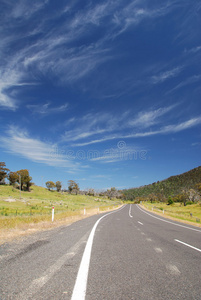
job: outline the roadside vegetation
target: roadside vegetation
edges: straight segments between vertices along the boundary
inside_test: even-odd
[[[0,229],[12,228],[30,223],[38,223],[44,221],[51,221],[52,208],[54,205],[55,217],[55,221],[58,220],[77,215],[83,215],[84,210],[90,210],[95,209],[101,211],[109,209],[121,204],[121,200],[111,200],[105,197],[97,197],[86,195],[72,195],[66,192],[49,191],[48,189],[36,186],[32,186],[30,192],[21,191],[8,185],[0,185]]]
[[[35,186],[27,169],[12,172],[6,166],[5,162],[0,162],[0,229],[19,228],[28,224],[39,224],[42,222],[51,222],[52,208],[54,205],[55,216],[54,221],[63,220],[70,217],[86,215],[86,211],[93,211],[93,213],[98,213],[105,210],[112,209],[122,203],[142,203],[146,208],[173,218],[184,220],[201,225],[201,167],[196,168],[180,175],[173,176],[165,180],[156,182],[145,186],[120,191],[113,187],[105,191],[98,193],[92,188],[85,191],[81,191],[78,183],[72,180],[68,180],[68,190],[63,189],[61,180],[54,182],[50,180],[46,182],[46,188]]]
[[[137,188],[128,189],[123,191],[123,199],[127,200],[128,199],[134,203],[141,203],[148,209],[158,213],[161,213],[168,217],[174,218],[179,220],[191,222],[192,224],[196,224],[201,226],[201,167],[198,167],[187,172],[176,176],[172,176],[166,180],[155,182],[151,184]]]
[[[122,191],[124,195],[123,199],[136,201],[141,200],[146,198],[151,201],[162,201],[167,202],[170,197],[175,198],[177,197],[181,199],[182,198],[184,202],[187,201],[201,201],[200,193],[201,191],[201,166],[193,169],[180,175],[172,176],[164,180],[160,181],[147,185],[136,188],[127,189]]]
[[[43,222],[51,222],[52,218],[52,207],[54,207],[54,221],[60,221],[70,217],[87,215],[96,213],[113,208],[121,204],[120,196],[122,195],[114,187],[102,193],[98,194],[92,189],[85,191],[80,191],[79,184],[72,180],[68,180],[68,189],[66,190],[62,189],[62,182],[58,181],[54,182],[50,180],[46,182],[46,188],[35,186],[29,173],[29,170],[25,169],[19,170],[14,172],[8,169],[5,162],[0,162],[0,229],[4,229],[21,228],[26,225],[31,224],[39,224]]]
[[[191,204],[189,204],[185,206],[181,203],[174,203],[170,205],[167,204],[169,203],[164,203],[160,202],[156,203],[145,201],[141,202],[141,204],[147,209],[151,211],[156,212],[160,214],[165,217],[169,217],[180,220],[185,221],[191,222],[201,227],[201,203]]]

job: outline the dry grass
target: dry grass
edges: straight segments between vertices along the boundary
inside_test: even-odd
[[[97,208],[86,210],[86,214],[84,216],[84,211],[80,212],[76,212],[72,215],[67,217],[59,218],[53,222],[48,220],[49,221],[44,221],[36,223],[20,223],[19,225],[9,229],[10,228],[2,229],[0,232],[0,245],[6,242],[9,242],[16,238],[29,235],[36,232],[41,231],[49,230],[62,226],[66,226],[83,219],[106,211],[109,211],[120,208],[123,205],[119,205],[117,206],[107,207],[101,209],[101,210]]]
[[[173,220],[179,221],[184,223],[193,225],[199,227],[201,227],[201,204],[195,204],[184,206],[179,203],[175,203],[172,205],[168,205],[165,203],[156,203],[142,202],[143,208],[144,208],[157,214]],[[164,209],[164,214],[163,212]]]
[[[122,202],[118,200],[114,201],[102,198],[99,201],[94,197],[82,195],[71,195],[64,193],[59,193],[55,191],[49,191],[41,187],[33,186],[31,192],[21,192],[21,198],[19,191],[9,186],[0,186],[0,243],[10,240],[18,236],[26,235],[41,230],[45,230],[68,224],[100,212],[110,210],[120,205]],[[52,206],[54,206],[55,213],[54,222],[52,222]],[[84,215],[84,208],[86,211],[86,215]]]

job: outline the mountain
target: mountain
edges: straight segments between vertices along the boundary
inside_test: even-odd
[[[198,167],[193,169],[180,175],[172,176],[164,180],[156,182],[153,183],[148,185],[142,186],[138,188],[134,188],[123,190],[123,194],[125,195],[125,199],[128,199],[133,200],[137,197],[146,197],[151,195],[152,194],[156,196],[164,197],[167,198],[170,196],[174,196],[181,193],[184,190],[194,189],[196,184],[201,184],[201,166]]]

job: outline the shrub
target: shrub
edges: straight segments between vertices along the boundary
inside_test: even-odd
[[[189,201],[185,203],[187,204],[185,205],[191,205],[195,203],[191,201]]]
[[[170,196],[168,200],[168,205],[170,205],[174,204],[174,202],[172,198]]]

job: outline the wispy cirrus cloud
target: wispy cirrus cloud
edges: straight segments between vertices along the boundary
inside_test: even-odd
[[[13,70],[8,70],[4,72],[2,71],[0,71],[0,79],[1,77],[0,84],[0,106],[3,107],[13,110],[17,109],[16,108],[16,102],[14,98],[11,94],[11,89],[14,85],[15,87],[19,85],[19,79],[20,77],[18,73]]]
[[[46,103],[46,104],[31,105],[27,105],[27,107],[32,113],[37,114],[44,116],[57,113],[64,112],[66,111],[68,107],[68,103],[55,107],[51,107],[51,105],[50,103]]]
[[[132,111],[127,111],[119,115],[115,116],[110,113],[90,113],[78,119],[74,119],[69,123],[74,123],[75,128],[67,131],[61,136],[61,142],[70,142],[74,146],[85,146],[91,144],[103,142],[110,140],[116,139],[118,135],[119,138],[124,137],[123,132],[126,131],[139,131],[140,129],[151,128],[151,127],[164,122],[163,116],[175,108],[178,105],[174,105],[166,107],[160,108],[154,110],[152,109],[140,112],[134,117]],[[80,141],[89,139],[89,138],[94,140],[83,142]],[[93,138],[96,137],[96,139]]]
[[[6,14],[2,16],[2,28],[5,29],[0,32],[1,44],[0,54],[2,58],[0,67],[4,74],[4,78],[0,74],[0,79],[5,82],[0,88],[0,105],[12,109],[20,104],[20,98],[11,97],[8,90],[13,89],[21,82],[30,83],[37,82],[42,75],[51,79],[55,84],[60,83],[64,84],[75,82],[91,73],[108,60],[115,59],[111,53],[112,45],[108,42],[112,40],[118,35],[125,31],[131,26],[136,24],[148,18],[156,18],[167,13],[175,7],[172,5],[157,5],[149,9],[146,4],[139,1],[129,1],[127,5],[122,5],[122,1],[106,1],[100,4],[89,4],[78,11],[72,9],[75,4],[70,3],[67,7],[60,3],[56,12],[45,15],[41,19],[41,12],[48,8],[49,0],[39,1],[35,1],[31,6],[25,1],[22,0],[15,3],[4,1]],[[100,36],[88,43],[81,44],[79,40],[89,36],[97,29],[102,32]],[[57,20],[67,12],[69,18],[63,18],[57,27]],[[10,72],[17,74],[18,78],[14,80],[10,80]],[[48,25],[52,29],[47,31]],[[7,30],[10,32],[8,37]]]
[[[158,123],[159,121],[160,123],[160,117],[172,110],[176,105],[172,105],[172,106],[161,108],[154,110],[139,112],[137,116],[132,120],[129,123],[131,127],[146,128]]]
[[[181,72],[183,68],[181,67],[178,67],[174,68],[170,70],[162,72],[160,74],[152,76],[151,79],[152,83],[155,84],[161,83],[171,78],[173,78],[179,75]]]
[[[35,1],[30,7],[30,4],[26,2],[21,0],[22,1],[19,1],[15,2],[13,8],[12,6],[11,14],[13,17],[14,18],[23,18],[27,19],[31,17],[32,15],[40,10],[45,7],[45,6],[49,1],[50,0]]]
[[[142,149],[141,150],[139,146],[134,147],[133,145],[132,147],[125,145],[127,144],[123,141],[119,141],[117,144],[117,147],[106,149],[102,154],[97,157],[91,158],[90,161],[94,162],[109,163],[113,163],[121,161],[128,161],[140,159],[145,160],[146,158],[147,150]]]
[[[174,9],[174,6],[169,3],[164,5],[160,5],[150,8],[148,8],[146,1],[143,4],[141,1],[135,0],[136,1],[132,1],[126,6],[121,10],[117,11],[114,15],[113,22],[119,27],[119,31],[115,33],[117,35],[121,34],[126,31],[132,26],[136,26],[143,21],[147,19],[153,19],[161,17],[167,14],[173,9]]]
[[[201,124],[201,116],[198,116],[185,121],[181,122],[178,124],[172,124],[160,127],[155,129],[156,130],[143,131],[132,133],[133,132],[130,133],[120,132],[108,135],[105,135],[105,136],[101,138],[75,144],[73,145],[78,147],[90,145],[99,143],[103,143],[105,142],[119,139],[120,140],[134,138],[143,138],[157,135],[161,135],[175,133],[190,129],[197,126]]]
[[[31,161],[45,164],[50,166],[66,168],[71,168],[71,170],[75,170],[79,167],[80,169],[80,164],[66,159],[64,155],[58,153],[57,152],[55,156],[55,149],[56,145],[54,144],[46,143],[38,139],[31,138],[27,131],[21,129],[15,126],[10,126],[7,131],[5,136],[0,136],[1,146],[4,150],[6,152],[23,157]]]
[[[184,130],[189,129],[198,125],[201,124],[201,116],[197,117],[195,117],[188,120],[175,125],[168,125],[163,128],[162,129],[162,133],[167,133],[165,132],[169,133],[173,132],[174,133],[179,132]]]
[[[109,113],[89,113],[79,118],[74,118],[69,120],[73,129],[67,130],[65,132],[61,137],[61,141],[64,142],[73,142],[84,139],[89,138],[93,136],[102,135],[108,132],[110,132],[115,131],[121,121],[122,122],[125,118],[127,114],[128,116],[128,112],[124,112],[121,116],[113,116]],[[69,122],[65,123],[68,127]]]
[[[196,46],[198,47],[194,47],[192,48],[187,50],[186,48],[184,52],[186,54],[187,54],[191,53],[189,54],[193,53],[194,54],[200,51],[201,51],[201,46]]]
[[[88,45],[82,45],[78,46],[71,43],[78,40],[81,34],[84,35],[82,27],[88,23],[86,15],[91,15],[91,22],[93,23],[100,18],[106,5],[94,7],[93,14],[90,14],[90,10],[80,18],[80,23],[73,29],[73,23],[76,23],[74,18],[70,18],[63,22],[63,26],[54,26],[52,30],[46,32],[47,23],[50,24],[55,22],[58,17],[58,13],[54,16],[49,16],[41,20],[40,12],[48,3],[48,1],[35,2],[31,7],[24,0],[14,5],[5,2],[8,12],[7,16],[2,15],[2,28],[5,29],[0,32],[1,44],[0,54],[2,59],[0,65],[1,68],[0,79],[1,84],[0,89],[0,105],[10,109],[15,109],[20,102],[10,95],[9,90],[21,86],[23,81],[26,84],[33,82],[37,83],[42,75],[52,79],[55,83],[63,83],[76,81],[85,76],[109,58],[108,49],[103,45],[101,41],[94,42]],[[10,35],[5,34],[9,28]],[[8,18],[14,21],[7,23]],[[19,18],[22,22],[16,22]],[[60,14],[64,13],[61,8]],[[24,24],[22,29],[20,24]],[[79,16],[74,17],[79,19]]]
[[[201,80],[201,75],[196,75],[192,76],[184,80],[168,92],[168,94],[183,87],[190,85],[197,82]]]

